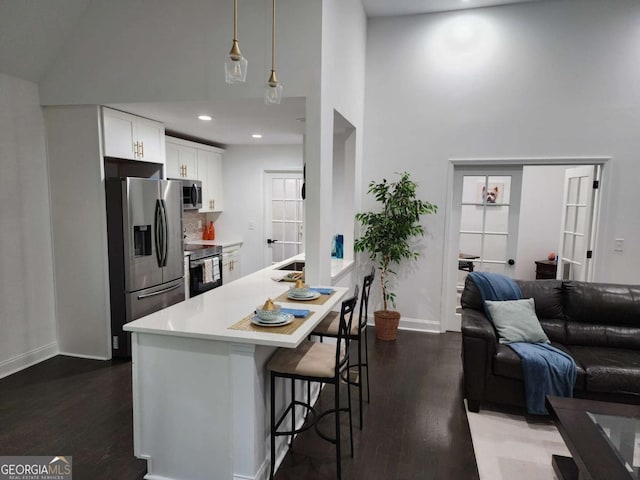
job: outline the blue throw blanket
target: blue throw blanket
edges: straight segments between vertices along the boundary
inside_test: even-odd
[[[490,320],[491,316],[484,302],[487,300],[493,301],[518,300],[522,298],[522,294],[520,288],[514,280],[504,275],[488,272],[473,272],[468,275],[474,282],[478,288],[482,298],[485,313]]]
[[[545,395],[572,397],[577,373],[575,362],[569,355],[550,345],[543,343],[533,343],[515,342],[508,344],[520,357],[522,361],[526,403],[528,413],[538,415],[549,415],[545,405]]]
[[[528,414],[547,415],[548,411],[545,406],[545,395],[572,397],[577,371],[575,362],[570,356],[554,347],[544,343],[533,343],[515,342],[508,345],[520,356],[522,363],[526,402]],[[503,275],[487,272],[473,272],[468,275],[479,289],[487,317],[492,319],[484,302],[488,300],[500,301],[521,299],[522,295],[519,287],[513,279]]]

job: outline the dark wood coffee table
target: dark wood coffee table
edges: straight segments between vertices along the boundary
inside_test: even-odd
[[[602,480],[638,480],[638,463],[634,465],[624,461],[620,448],[634,451],[640,441],[640,433],[638,429],[640,414],[640,406],[578,399],[548,396],[546,400],[547,407],[564,441],[572,455],[572,458],[554,455],[552,461],[554,470],[559,479]],[[607,436],[597,422],[603,423],[606,430],[607,420],[615,420],[617,425],[622,425],[622,444],[617,437],[614,443]],[[624,417],[612,419],[603,416]],[[629,461],[633,462],[633,452]]]

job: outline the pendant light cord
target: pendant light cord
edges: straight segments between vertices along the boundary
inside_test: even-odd
[[[234,36],[233,40],[236,41],[237,41],[237,10],[238,12],[237,5],[237,0],[234,0]]]
[[[272,0],[272,66],[271,70],[274,71],[275,59],[275,5],[276,1]]]

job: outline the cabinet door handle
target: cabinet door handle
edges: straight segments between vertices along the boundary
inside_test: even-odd
[[[144,157],[144,143],[142,142],[140,142],[140,152],[141,152],[140,154],[143,159]]]
[[[137,157],[138,155],[138,142],[135,142],[133,145],[134,157]]]

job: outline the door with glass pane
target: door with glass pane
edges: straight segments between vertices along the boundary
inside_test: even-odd
[[[522,175],[522,167],[508,167],[456,168],[454,175],[453,201],[454,205],[452,218],[454,225],[458,225],[458,254],[457,263],[450,268],[457,268],[456,301],[455,315],[450,323],[459,330],[460,320],[460,297],[468,273],[475,271],[487,271],[512,276],[515,272],[518,226],[520,206]]]
[[[591,236],[593,231],[594,207],[596,196],[598,191],[594,186],[594,180],[597,166],[582,166],[566,170],[563,198],[563,205],[561,234],[558,258],[557,275],[558,279],[586,281],[590,279],[591,257]]]
[[[304,252],[304,211],[301,193],[303,177],[301,172],[266,173],[265,204],[265,265],[271,265]]]

